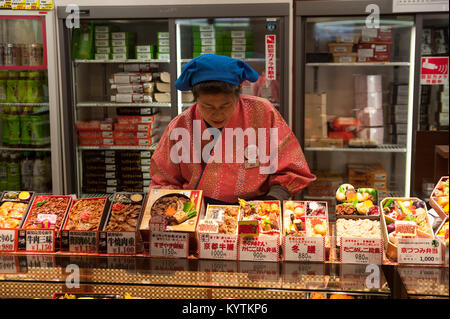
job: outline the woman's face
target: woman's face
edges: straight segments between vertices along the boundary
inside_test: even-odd
[[[223,93],[207,94],[201,93],[197,99],[197,104],[202,118],[214,128],[223,128],[228,122],[233,115],[237,105],[238,99],[235,95]]]

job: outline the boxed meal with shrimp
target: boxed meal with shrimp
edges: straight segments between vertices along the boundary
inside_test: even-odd
[[[449,176],[443,176],[439,181],[434,189],[430,198],[430,205],[434,209],[441,219],[444,219],[448,217],[449,207]]]
[[[410,238],[434,238],[433,230],[428,215],[426,203],[418,198],[385,198],[380,202],[381,216],[381,226],[384,238],[385,249],[387,256],[394,260],[397,260],[397,251],[399,238],[409,237]],[[409,226],[410,232],[407,234],[400,232],[399,234],[399,228],[404,229],[404,225]]]
[[[315,242],[316,245],[321,241],[316,241],[309,238],[322,238],[322,246],[317,248],[321,250],[320,255],[323,262],[328,258],[330,245],[331,245],[328,214],[328,206],[327,202],[315,201],[294,201],[290,200],[283,202],[283,227],[284,231],[283,246],[283,250],[284,260],[300,261],[309,260],[297,255],[304,253],[299,246],[308,244],[311,247]],[[314,252],[310,251],[308,252],[316,254],[316,248]]]
[[[238,223],[241,209],[239,205],[208,205],[204,214],[198,222],[197,229],[198,254],[200,258],[205,259],[237,260],[238,244]]]
[[[139,225],[139,229],[146,248],[150,241],[152,232],[163,233],[169,232],[172,233],[184,233],[188,234],[191,249],[196,248],[195,233],[199,217],[204,211],[203,192],[200,190],[185,190],[163,189],[150,189],[147,198],[146,206]]]

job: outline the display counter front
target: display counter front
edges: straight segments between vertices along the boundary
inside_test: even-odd
[[[194,259],[161,259],[140,257],[73,255],[1,254],[0,259],[0,298],[51,298],[56,294],[97,293],[118,294],[122,297],[162,299],[224,299],[228,298],[265,299],[349,299],[382,299],[411,297],[420,298],[429,297],[448,298],[448,267],[405,267],[366,265],[309,263],[285,262],[284,263],[206,260]]]

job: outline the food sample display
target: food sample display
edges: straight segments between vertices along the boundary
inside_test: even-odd
[[[350,184],[342,184],[336,192],[336,198],[339,204],[336,207],[336,214],[339,217],[343,217],[355,215],[362,216],[379,216],[379,210],[377,204],[377,191],[372,188],[360,188],[356,189]]]
[[[64,230],[87,231],[98,231],[101,227],[102,217],[106,207],[108,203],[108,199],[105,197],[100,197],[96,198],[92,198],[78,199],[73,200],[65,223]]]
[[[446,243],[447,246],[449,243],[449,221],[447,220],[446,222],[442,224],[436,234],[436,236],[439,240],[440,239]]]
[[[259,235],[274,235],[276,236],[281,235],[281,212],[280,207],[278,201],[252,201],[248,202],[242,199],[239,199],[239,203],[242,209],[240,220],[243,221],[257,220],[259,227]]]
[[[284,234],[304,237],[325,237],[329,234],[328,229],[328,219],[327,206],[326,202],[306,201],[286,201],[284,204]]]
[[[0,201],[0,228],[5,228],[9,229],[20,228],[22,225],[28,210],[33,193],[29,192],[8,191],[3,194]]]
[[[202,191],[198,190],[183,190],[161,189],[151,189],[148,196],[147,203],[141,220],[139,229],[145,241],[151,229],[150,224],[153,224],[152,220],[155,216],[158,224],[162,222],[165,226],[164,231],[176,231],[194,233],[196,229],[197,222],[199,217],[203,212],[203,202]]]
[[[449,177],[444,175],[437,184],[434,190],[430,199],[430,204],[435,210],[439,215],[443,219],[448,216],[449,208]]]
[[[336,222],[336,242],[339,247],[340,243],[340,240],[342,237],[347,238],[367,238],[382,239],[381,231],[380,222],[375,220],[363,219],[338,219]]]
[[[238,231],[238,222],[239,218],[240,206],[230,205],[208,205],[205,216],[204,220],[211,220],[217,222],[218,226],[218,233],[223,234],[236,235]]]
[[[385,243],[387,246],[386,250],[388,255],[393,259],[397,259],[397,246],[399,237],[397,234],[396,229],[400,222],[407,222],[416,230],[415,235],[411,235],[408,237],[427,238],[433,238],[433,231],[429,219],[425,202],[417,198],[386,198],[381,201],[383,229]]]
[[[145,197],[143,193],[114,193],[113,200],[107,220],[106,219],[104,230],[107,231],[118,231],[131,232],[137,230],[138,220],[140,215],[143,208],[144,198]]]
[[[30,229],[54,229],[59,231],[64,221],[69,207],[72,200],[71,196],[49,196],[37,196],[35,197],[31,206],[30,211],[24,224],[23,228]]]

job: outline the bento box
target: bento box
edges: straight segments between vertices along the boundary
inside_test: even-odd
[[[379,210],[377,205],[378,201],[378,195],[377,190],[370,188],[360,188],[356,189],[350,184],[342,184],[336,192],[336,198],[337,202],[336,209],[336,218],[357,219],[365,218],[379,220]]]
[[[381,225],[384,238],[385,249],[387,256],[396,261],[397,259],[398,238],[396,232],[396,227],[395,223],[399,221],[408,222],[417,226],[415,238],[434,238],[432,227],[429,218],[426,206],[426,203],[418,198],[392,198],[388,197],[383,199],[380,204],[381,213]]]
[[[447,219],[445,220],[444,220],[438,228],[436,232],[435,237],[442,241],[448,248],[449,244],[449,220]]]
[[[195,237],[195,232],[199,218],[204,212],[203,192],[200,190],[184,190],[162,189],[150,189],[148,194],[144,212],[139,224],[139,230],[146,247],[150,243],[151,232],[160,232],[183,233],[188,234],[189,238],[189,246],[191,252],[195,252],[197,244]]]
[[[443,220],[448,217],[449,205],[449,176],[443,176],[439,181],[435,187],[433,191],[429,201],[430,205],[436,212],[441,218]]]
[[[328,259],[331,242],[330,235],[328,211],[328,204],[324,201],[294,201],[290,200],[283,202],[283,225],[284,233],[283,252],[284,260],[298,260],[297,258],[293,258],[295,254],[291,254],[292,247],[297,247],[295,241],[300,237],[317,237],[324,238],[323,245],[324,249],[323,254],[323,261]]]
[[[97,231],[102,230],[110,204],[108,197],[95,197],[93,198],[88,198],[74,199],[72,202],[62,229],[69,231]]]
[[[199,258],[206,259],[237,260],[238,244],[239,235],[238,234],[238,223],[240,216],[241,209],[239,205],[208,205],[205,213],[199,221],[197,228],[198,254]]]
[[[21,228],[23,225],[30,208],[33,199],[35,195],[35,192],[21,191],[6,191],[1,194],[0,201],[0,228],[7,229],[12,229]]]
[[[113,194],[112,201],[105,220],[103,231],[130,232],[138,232],[139,228],[139,222],[142,217],[142,214],[144,210],[145,194],[141,192],[117,192]]]

